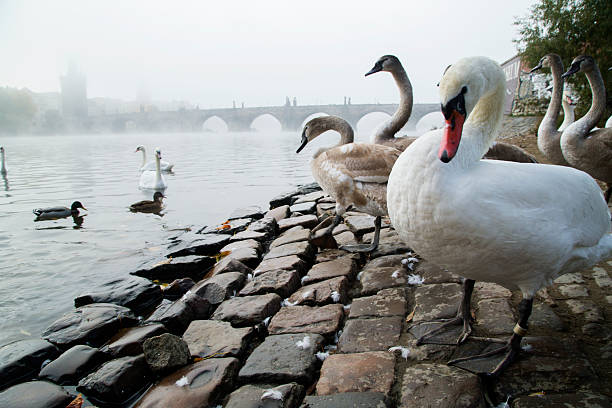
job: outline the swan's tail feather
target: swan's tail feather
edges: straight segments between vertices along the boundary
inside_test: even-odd
[[[601,238],[597,245],[590,247],[579,248],[575,250],[574,255],[566,264],[562,274],[574,272],[583,269],[588,268],[601,261],[612,257],[612,234],[608,233]]]

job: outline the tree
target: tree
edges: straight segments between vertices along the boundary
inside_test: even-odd
[[[612,43],[609,37],[612,33],[612,0],[540,0],[532,6],[528,15],[524,17],[516,19],[514,23],[519,29],[520,38],[516,40],[519,51],[524,60],[532,66],[536,65],[541,57],[548,53],[555,53],[559,55],[567,69],[575,57],[582,54],[592,55],[597,62],[608,90],[608,110],[602,121],[601,126],[611,112],[610,105],[612,89],[612,72],[607,69],[612,66]],[[591,92],[584,74],[574,74],[569,79],[580,99],[577,108],[577,114],[582,115],[589,109],[591,102]]]
[[[0,87],[0,133],[17,133],[29,131],[34,116],[36,112],[36,108],[29,91],[6,87]]]

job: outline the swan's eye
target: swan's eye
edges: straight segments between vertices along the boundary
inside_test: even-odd
[[[464,94],[466,94],[468,90],[466,86],[465,86],[463,87],[462,88],[461,93]]]

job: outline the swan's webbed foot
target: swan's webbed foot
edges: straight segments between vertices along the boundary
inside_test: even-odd
[[[485,382],[495,379],[514,361],[515,361],[521,350],[521,341],[527,332],[527,321],[532,309],[533,299],[523,299],[519,305],[519,320],[513,331],[514,331],[508,342],[501,347],[498,347],[480,354],[455,359],[448,362],[447,365],[457,365],[461,368],[475,373],[481,376]],[[490,361],[490,358],[502,354],[504,355],[500,361]],[[482,367],[487,367],[494,367],[490,372]],[[480,360],[473,363],[460,364],[474,360]]]
[[[465,279],[463,283],[463,297],[456,317],[447,320],[436,322],[426,322],[430,326],[440,323],[438,326],[431,328],[424,333],[420,334],[417,325],[413,326],[410,331],[416,335],[421,334],[417,338],[416,345],[429,344],[461,344],[466,341],[472,332],[471,324],[471,310],[470,306],[471,298],[475,281],[470,279]],[[448,330],[450,327],[460,325],[464,326],[459,330]],[[456,341],[452,341],[452,336],[458,335]]]
[[[381,223],[381,217],[377,216],[375,219],[375,228],[373,240],[370,244],[346,245],[340,247],[339,249],[347,251],[353,253],[367,253],[375,251],[378,247],[380,235]]]
[[[342,216],[337,215],[332,219],[330,216],[321,222],[310,231],[308,240],[314,245],[320,248],[330,248],[334,249],[338,247],[336,242],[333,236],[333,231],[339,224],[342,220]],[[323,230],[321,229],[326,228]]]

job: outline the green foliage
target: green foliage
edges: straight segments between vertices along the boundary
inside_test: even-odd
[[[36,107],[32,98],[29,92],[25,90],[19,90],[14,88],[4,87],[0,87],[0,133],[19,133],[24,131],[28,131],[32,123],[32,120],[36,112]]]
[[[612,32],[612,0],[541,0],[532,6],[528,15],[524,17],[516,19],[514,24],[519,28],[520,38],[516,42],[520,53],[524,60],[531,66],[535,66],[541,57],[548,53],[557,53],[562,59],[566,70],[575,56],[583,54],[591,55],[597,62],[608,90],[612,87],[612,72],[607,69],[612,66],[612,43],[610,39]],[[576,112],[579,116],[584,114],[591,105],[591,92],[584,74],[574,74],[569,79],[580,99]],[[607,114],[602,121],[605,121],[610,114],[610,91],[608,91],[608,109]]]

